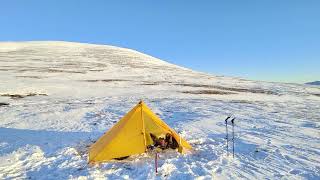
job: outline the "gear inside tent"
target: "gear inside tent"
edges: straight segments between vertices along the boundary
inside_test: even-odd
[[[162,120],[150,110],[150,108],[142,101],[141,101],[109,130],[103,135],[93,144],[91,146],[89,150],[89,163],[93,163],[107,161],[114,159],[126,157],[131,155],[140,154],[148,151],[148,147],[152,146],[155,142],[152,136],[156,136],[159,137],[163,135],[168,135],[172,137],[177,144],[179,152],[183,154],[184,150],[190,150],[192,147],[187,141],[182,138]]]

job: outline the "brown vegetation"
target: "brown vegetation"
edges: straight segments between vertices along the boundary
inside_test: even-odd
[[[191,94],[203,94],[218,95],[222,95],[237,94],[235,93],[223,91],[209,90],[196,90],[194,91],[182,91],[182,93]]]
[[[118,82],[125,81],[129,81],[131,80],[117,79],[96,79],[94,80],[84,80],[82,81],[91,82]]]
[[[191,87],[199,87],[210,88],[222,90],[238,92],[246,92],[255,93],[266,94],[270,94],[279,95],[275,92],[263,89],[252,89],[242,88],[226,87],[220,86],[208,85],[194,84],[190,84],[184,83],[186,84],[175,84],[175,85]]]
[[[39,79],[41,79],[45,77],[37,76],[17,76],[15,77],[26,78]]]
[[[8,106],[10,104],[8,103],[0,102],[0,106]]]
[[[30,93],[25,95],[17,94],[1,94],[1,96],[4,96],[9,97],[13,99],[17,99],[24,98],[30,96],[47,96],[47,94],[41,93]]]

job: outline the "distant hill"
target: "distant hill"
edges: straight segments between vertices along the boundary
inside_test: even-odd
[[[313,85],[320,85],[320,81],[315,81],[306,83],[304,84]]]

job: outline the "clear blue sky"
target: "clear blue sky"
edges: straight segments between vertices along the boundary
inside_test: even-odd
[[[125,1],[119,0],[110,1],[104,0],[46,0],[19,0],[5,0],[0,2],[0,41],[58,40],[114,45],[134,49],[173,63],[197,70],[219,75],[236,76],[251,79],[273,81],[296,82],[300,83],[309,81],[320,80],[320,0],[220,0],[178,1],[170,0],[150,1],[129,0]]]

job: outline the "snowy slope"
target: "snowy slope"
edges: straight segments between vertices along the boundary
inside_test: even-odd
[[[315,81],[306,83],[304,84],[311,85],[320,85],[320,81]]]
[[[0,44],[0,179],[26,178],[33,179],[193,179],[209,179],[213,178],[224,179],[320,179],[320,88],[315,86],[253,81],[243,79],[210,75],[183,68],[132,50],[110,46],[62,42],[7,42]],[[193,151],[183,155],[173,152],[160,154],[160,163],[159,175],[155,177],[153,154],[146,154],[134,157],[122,162],[105,163],[99,166],[88,166],[86,150],[89,144],[106,131],[140,100],[144,100],[157,114],[191,143]],[[227,156],[226,149],[224,119],[230,115],[236,116],[235,137],[235,158]]]

